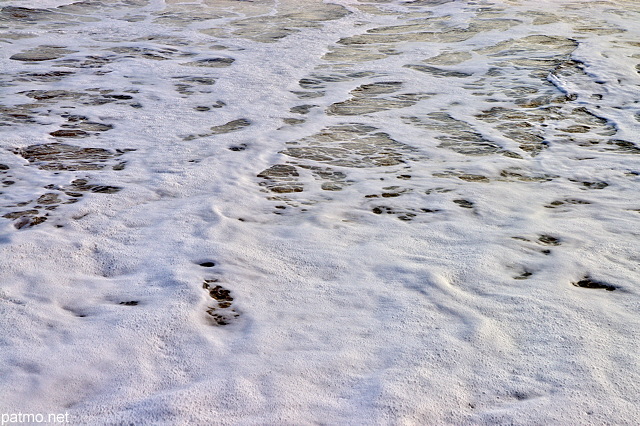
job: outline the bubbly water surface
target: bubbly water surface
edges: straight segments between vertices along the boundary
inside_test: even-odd
[[[74,424],[263,424],[635,424],[639,423],[640,193],[640,6],[633,0],[574,1],[570,0],[361,0],[174,0],[0,1],[1,83],[0,113],[1,235],[0,244],[0,412],[69,413]]]

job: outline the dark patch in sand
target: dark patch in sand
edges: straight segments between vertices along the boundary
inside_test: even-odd
[[[219,284],[213,285],[219,281],[215,279],[204,280],[203,289],[208,291],[210,298],[216,301],[216,306],[209,306],[206,311],[214,325],[227,325],[239,316],[239,315],[233,307],[234,298],[232,296],[230,291]]]
[[[572,285],[583,288],[596,289],[604,289],[608,291],[614,291],[618,287],[602,282],[593,279],[586,275],[583,279],[577,282],[572,282]]]

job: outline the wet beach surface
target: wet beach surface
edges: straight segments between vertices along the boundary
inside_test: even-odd
[[[0,3],[1,76],[0,123],[0,314],[4,322],[0,400],[7,411],[69,412],[79,424],[138,422],[240,423],[469,424],[632,424],[639,416],[640,374],[638,354],[640,179],[640,7],[631,0],[557,1],[338,0],[334,2],[281,0],[121,0],[71,2],[48,0],[37,7],[18,0]]]

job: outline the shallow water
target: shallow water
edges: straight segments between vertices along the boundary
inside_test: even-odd
[[[3,319],[0,412],[69,412],[74,423],[330,424],[634,424],[639,420],[638,273],[640,77],[640,8],[634,1],[559,1],[337,0],[333,2],[281,0],[131,0],[90,2],[5,0],[0,3],[0,35],[2,62],[0,113],[0,227],[0,315]]]

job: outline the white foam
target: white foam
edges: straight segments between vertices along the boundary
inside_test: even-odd
[[[70,413],[73,423],[246,424],[633,424],[638,417],[638,280],[637,227],[639,212],[637,155],[621,150],[618,141],[636,142],[637,124],[637,7],[629,2],[593,3],[591,12],[571,1],[416,4],[395,1],[379,4],[379,15],[351,0],[338,1],[353,13],[313,24],[311,15],[295,20],[308,7],[284,0],[271,2],[139,2],[86,6],[67,24],[2,22],[9,31],[36,36],[4,42],[2,61],[11,76],[2,105],[39,104],[25,107],[37,123],[21,122],[2,127],[2,162],[16,183],[4,188],[2,214],[35,207],[38,196],[62,188],[75,179],[123,188],[115,194],[87,193],[76,203],[59,205],[42,224],[17,230],[10,219],[1,219],[0,292],[1,343],[0,413]],[[48,134],[68,124],[65,111],[115,126],[109,131],[63,142],[88,147],[130,150],[101,170],[56,171],[40,169],[12,150],[56,140]],[[423,23],[438,32],[495,18],[522,21],[506,30],[500,22],[460,41],[404,40],[356,48],[396,52],[377,60],[337,65],[322,56],[345,46],[337,41],[385,26]],[[369,138],[373,156],[397,155],[403,162],[382,167],[349,167],[280,153],[286,149],[329,145],[354,158],[363,155],[343,144],[384,132],[399,143],[382,150]],[[357,87],[386,80],[404,83],[397,92],[375,96],[420,95],[411,106],[360,115],[328,115],[326,108],[358,96]],[[202,282],[212,280],[231,292],[238,317],[214,327],[206,310],[215,304]],[[513,44],[489,53],[495,44],[534,35],[576,39],[578,48],[562,57],[557,50]],[[579,60],[582,65],[544,77],[534,77],[535,65],[511,64],[530,47],[538,59]],[[65,46],[76,51],[56,61],[22,63],[8,57],[41,45]],[[492,144],[517,155],[466,155],[444,146],[450,140]],[[312,137],[349,122],[375,127],[366,136],[346,132],[329,143]],[[295,165],[298,175],[290,181],[257,177],[274,164]],[[64,90],[83,94],[79,99],[38,100],[27,96],[28,90]],[[534,157],[524,147],[524,130],[542,134],[549,146]],[[472,58],[453,66],[424,61],[444,52],[469,52]],[[496,106],[528,114],[524,119],[481,119],[482,113]],[[210,128],[243,118],[252,123],[244,129],[212,136]],[[524,107],[519,99],[576,94],[571,100]],[[53,71],[73,71],[58,81],[25,80],[22,74]],[[586,276],[617,288],[613,292],[572,286]],[[191,66],[200,59],[234,58],[229,67]],[[316,89],[301,88],[299,80],[336,76]],[[471,75],[443,76],[434,71],[406,68],[411,63]],[[7,5],[47,8],[62,4],[53,0],[39,3],[11,1]],[[270,44],[256,40],[277,33],[284,28],[296,30]],[[589,134],[560,131],[592,119]],[[303,192],[269,192],[269,187],[301,184]],[[133,97],[105,104],[92,102],[109,93]],[[322,96],[299,99],[295,92],[325,91]],[[317,104],[306,114],[291,113],[291,107]],[[326,182],[345,186],[340,192],[321,189]],[[605,28],[599,34],[578,29],[582,25]],[[307,119],[302,124],[284,125],[283,118]],[[234,24],[238,18],[258,16],[244,26]],[[516,94],[524,86],[540,91],[536,94]],[[121,160],[128,163],[123,171],[110,169]],[[326,168],[346,176],[328,178]],[[579,115],[582,107],[594,115]]]

